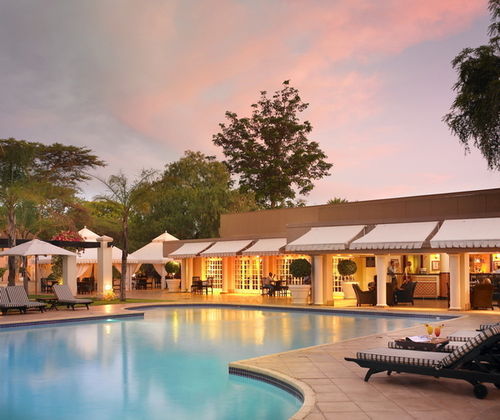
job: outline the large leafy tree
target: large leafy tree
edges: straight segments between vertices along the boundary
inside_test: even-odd
[[[253,110],[251,118],[241,118],[234,112],[226,112],[227,124],[219,124],[221,131],[213,136],[213,142],[223,148],[223,152],[227,159],[226,163],[231,173],[237,175],[241,192],[254,192],[257,203],[264,208],[271,208],[292,205],[297,194],[306,195],[314,188],[313,181],[327,176],[332,165],[325,161],[326,156],[317,143],[306,138],[312,130],[310,122],[299,120],[299,114],[309,106],[301,100],[298,90],[289,85],[289,81],[285,81],[281,90],[275,92],[270,99],[266,91],[262,91],[260,99],[257,103],[252,105]]]
[[[492,20],[489,30],[490,38],[488,45],[483,45],[476,48],[466,48],[451,62],[458,75],[458,79],[454,87],[457,94],[449,113],[445,115],[443,119],[465,148],[466,152],[470,151],[471,144],[480,150],[482,154],[486,159],[489,168],[500,170],[500,52],[499,48],[500,34],[500,0],[490,0],[489,4]]]
[[[46,213],[57,208],[59,213],[63,213],[76,194],[80,182],[89,179],[88,170],[105,164],[92,154],[90,149],[83,147],[69,146],[58,143],[47,145],[37,142],[32,142],[10,138],[0,140],[0,203],[3,207],[6,223],[6,228],[9,247],[16,246],[17,230],[17,216],[28,203],[38,206],[37,211]],[[9,257],[9,284],[13,284],[15,280],[16,262],[15,257]]]
[[[154,185],[154,194],[150,201],[150,211],[146,214],[137,213],[134,220],[134,232],[138,243],[145,243],[165,230],[179,238],[202,238],[218,236],[220,214],[228,212],[236,212],[254,210],[256,206],[251,194],[242,193],[233,189],[230,175],[225,165],[214,158],[198,152],[186,151],[184,156],[177,161],[167,165],[161,177]]]
[[[137,179],[131,182],[123,173],[110,176],[107,180],[99,179],[106,187],[106,193],[96,198],[97,201],[105,202],[120,219],[121,230],[120,234],[122,247],[121,278],[120,285],[120,300],[125,301],[126,297],[125,286],[125,281],[127,273],[127,259],[129,251],[129,222],[133,212],[143,212],[149,204],[149,199],[152,190],[151,185],[155,172],[151,170],[144,170]]]

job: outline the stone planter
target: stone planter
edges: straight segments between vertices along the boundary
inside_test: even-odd
[[[353,288],[353,284],[358,284],[359,287],[359,283],[351,281],[347,281],[342,283],[342,288],[344,295],[344,299],[356,299],[356,295]]]
[[[166,279],[166,281],[169,293],[170,292],[178,292],[180,289],[180,284],[181,280],[179,279]]]
[[[308,304],[310,291],[311,289],[311,285],[289,285],[289,290],[291,293],[292,299],[292,303],[297,304]]]

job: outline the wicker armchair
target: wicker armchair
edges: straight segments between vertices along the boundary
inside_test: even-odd
[[[478,309],[483,308],[493,309],[493,292],[494,286],[491,284],[485,283],[483,284],[478,284],[472,288],[470,297],[472,309]]]
[[[358,284],[353,284],[352,286],[356,295],[357,301],[357,306],[361,306],[362,304],[366,304],[375,305],[376,303],[376,292],[375,290],[367,291],[362,291],[359,286]]]

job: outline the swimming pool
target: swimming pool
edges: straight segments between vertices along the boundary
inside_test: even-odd
[[[402,328],[429,321],[419,318],[384,317],[369,315],[339,315],[252,309],[178,307],[147,310],[144,319],[137,318],[6,330],[0,332],[0,367],[2,374],[0,385],[0,418],[16,419],[135,419],[286,419],[300,408],[301,403],[288,393],[265,383],[228,374],[228,363],[236,360]]]

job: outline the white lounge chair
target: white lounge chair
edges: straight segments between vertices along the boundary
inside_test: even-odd
[[[89,305],[93,301],[89,299],[79,299],[74,297],[67,285],[61,285],[57,284],[53,286],[53,290],[57,298],[57,302],[75,310],[75,305],[81,304],[86,306],[88,311]]]

